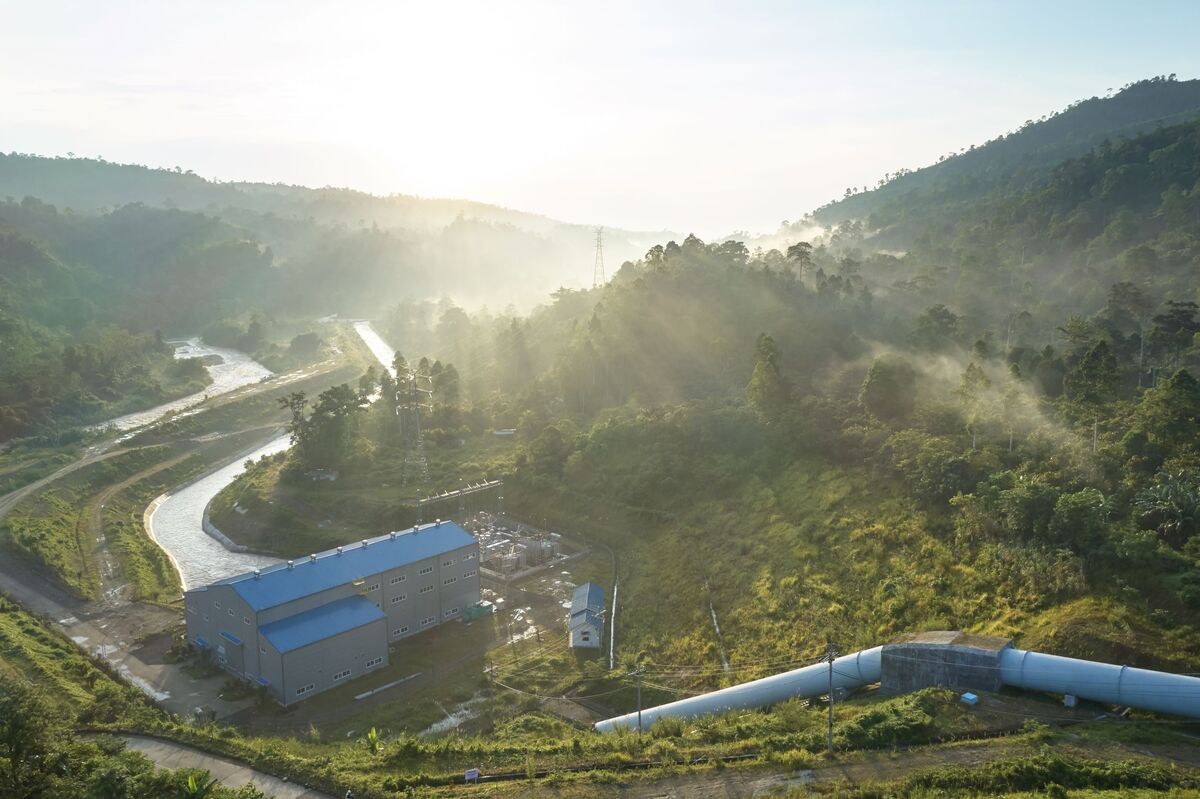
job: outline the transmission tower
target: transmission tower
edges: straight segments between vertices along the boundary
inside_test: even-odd
[[[423,484],[427,483],[429,478],[420,413],[423,408],[432,412],[432,379],[426,375],[420,375],[411,369],[406,376],[408,383],[406,402],[401,406],[402,433],[405,443],[405,455],[402,482],[405,486],[411,481],[416,480]],[[419,381],[426,381],[430,388],[422,388]]]
[[[595,250],[595,258],[593,278],[593,289],[605,284],[606,280],[603,256],[603,243],[602,239],[603,229],[601,226],[596,229]]]

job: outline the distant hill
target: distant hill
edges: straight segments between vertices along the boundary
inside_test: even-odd
[[[379,196],[344,188],[317,188],[280,184],[212,181],[188,171],[163,169],[82,158],[51,158],[16,153],[0,154],[0,197],[20,202],[26,195],[63,209],[91,215],[133,204],[184,211],[196,211],[239,225],[282,258],[299,255],[320,229],[376,229],[418,243],[432,268],[446,277],[432,288],[470,303],[525,304],[542,299],[559,286],[590,286],[595,230],[589,225],[567,223],[544,216],[468,200],[428,198],[400,194]],[[605,253],[613,272],[624,261],[641,257],[649,246],[672,235],[664,231],[649,233],[605,228]]]
[[[926,206],[955,202],[980,196],[1001,182],[1012,183],[1033,178],[1055,164],[1086,153],[1106,140],[1114,141],[1200,117],[1200,80],[1179,81],[1170,75],[1132,83],[1111,97],[1095,97],[1075,103],[1064,110],[1036,121],[1031,120],[1017,130],[926,167],[894,176],[878,188],[829,203],[813,212],[814,219],[829,226],[849,219],[869,219],[873,213],[885,217],[873,221],[870,227],[882,227],[900,215],[895,207],[918,200]]]

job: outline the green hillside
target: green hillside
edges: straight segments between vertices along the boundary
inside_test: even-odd
[[[817,221],[829,225],[856,218],[865,220],[874,214],[914,203],[954,202],[978,197],[1000,184],[1013,185],[1036,179],[1040,171],[1066,159],[1080,156],[1107,140],[1113,142],[1196,118],[1200,111],[1200,80],[1177,81],[1173,75],[1130,83],[1112,96],[1088,98],[1041,119],[1027,121],[1020,129],[939,159],[936,164],[914,170],[903,169],[882,179],[877,187],[849,195],[819,208],[813,214]]]

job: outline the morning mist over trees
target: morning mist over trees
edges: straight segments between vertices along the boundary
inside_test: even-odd
[[[206,7],[48,4],[9,9],[0,33],[0,587],[0,797],[228,798],[925,796],[1192,796],[1200,792],[1200,60],[1192,5],[823,4],[652,5],[255,3]]]

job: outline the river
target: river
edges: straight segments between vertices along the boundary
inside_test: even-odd
[[[113,429],[122,432],[142,427],[156,421],[169,413],[183,411],[202,402],[207,398],[227,393],[246,385],[256,383],[271,375],[271,371],[240,351],[212,346],[204,343],[197,337],[180,342],[173,342],[176,346],[174,357],[178,359],[215,356],[220,358],[220,362],[206,366],[213,382],[202,391],[152,408],[128,414],[90,427],[91,430]]]
[[[173,560],[185,589],[191,588],[280,562],[279,559],[261,555],[231,551],[203,529],[204,510],[214,497],[244,471],[244,462],[286,450],[290,445],[289,436],[284,435],[275,438],[219,469],[177,491],[158,498],[148,518],[148,527],[151,535]],[[394,352],[374,330],[368,322],[356,322],[353,327],[378,360],[391,371],[390,362]]]
[[[386,368],[393,378],[397,377],[396,372],[392,365],[396,352],[393,348],[386,343],[373,328],[369,322],[359,321],[353,324],[355,330],[378,361]]]

